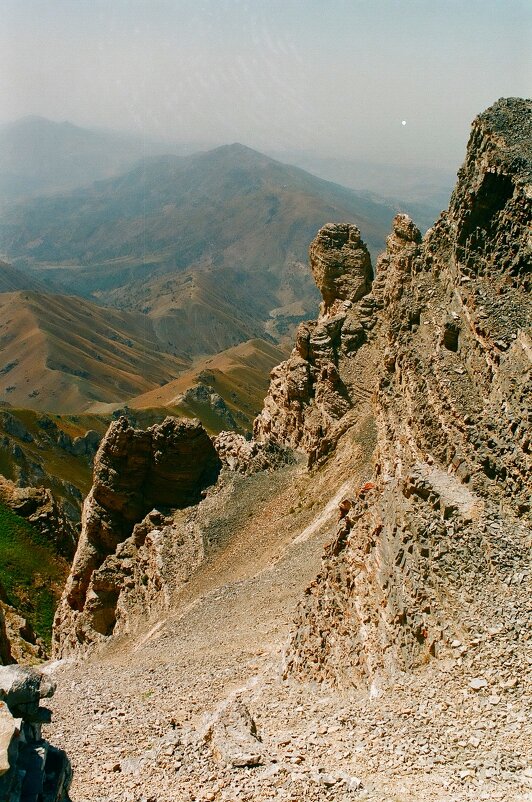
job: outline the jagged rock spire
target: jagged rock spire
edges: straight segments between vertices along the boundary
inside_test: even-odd
[[[370,254],[356,225],[345,223],[335,224],[331,223],[322,227],[311,244],[309,251],[310,265],[314,279],[323,299],[322,313],[328,312],[336,301],[345,301],[356,302],[369,292],[373,275]]]

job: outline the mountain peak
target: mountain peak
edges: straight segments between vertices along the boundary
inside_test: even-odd
[[[241,143],[236,142],[229,144],[223,145],[201,154],[201,156],[213,159],[232,160],[244,161],[250,164],[268,164],[275,163],[274,160],[264,154]]]

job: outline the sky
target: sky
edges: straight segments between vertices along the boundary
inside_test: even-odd
[[[90,127],[111,128],[160,139],[218,145],[237,141],[267,152],[287,150],[305,151],[328,157],[453,168],[462,161],[472,118],[501,96],[530,96],[532,84],[532,3],[527,0],[195,0],[0,0],[0,120],[6,122],[31,114]]]

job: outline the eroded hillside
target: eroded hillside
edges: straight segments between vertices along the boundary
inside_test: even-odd
[[[188,360],[171,352],[167,345],[160,342],[149,320],[144,315],[103,309],[95,304],[68,296],[49,295],[35,292],[0,293],[0,345],[2,357],[2,368],[0,372],[0,392],[3,399],[15,406],[58,412],[82,412],[95,401],[119,401],[148,390],[173,378],[189,364]]]

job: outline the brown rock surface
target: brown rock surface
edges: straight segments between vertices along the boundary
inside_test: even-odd
[[[95,459],[93,486],[83,506],[82,532],[66,588],[57,612],[54,625],[54,647],[57,654],[63,655],[76,650],[79,645],[106,638],[113,632],[117,618],[117,604],[126,574],[107,560],[116,554],[124,557],[125,542],[132,536],[131,548],[144,547],[150,526],[137,526],[153,507],[182,508],[200,501],[202,490],[215,481],[221,466],[211,441],[199,421],[169,418],[145,431],[132,429],[125,418],[121,418],[110,426]]]
[[[232,471],[247,475],[264,470],[273,470],[283,465],[293,461],[291,453],[271,442],[259,443],[251,439],[247,439],[242,435],[228,431],[223,431],[212,440],[222,464]]]
[[[254,436],[260,442],[272,442],[307,453],[310,465],[329,453],[351,419],[349,414],[364,408],[369,398],[364,377],[372,368],[366,357],[359,359],[356,353],[369,338],[369,333],[374,324],[375,299],[369,294],[372,272],[370,256],[357,228],[348,224],[329,224],[322,228],[310,246],[310,262],[315,279],[324,299],[318,320],[302,323],[298,328],[295,347],[290,357],[272,371],[269,391],[262,411],[255,421]]]
[[[317,286],[322,295],[324,302],[322,311],[327,312],[336,300],[341,300],[355,302],[361,299],[370,289],[372,276],[371,259],[366,245],[362,242],[359,229],[353,224],[328,224],[321,229],[311,245],[309,253],[312,272]]]
[[[14,607],[8,603],[5,596],[0,592],[0,665],[6,665],[14,663],[27,664],[34,664],[46,658],[47,654],[45,644],[36,634],[30,622]]]
[[[258,736],[256,724],[249,711],[240,699],[232,700],[219,711],[210,725],[206,734],[205,739],[211,746],[214,756],[217,761],[233,767],[250,767],[257,766],[265,762],[265,751]]]
[[[395,219],[386,254],[379,259],[373,294],[382,310],[377,313],[372,341],[362,348],[374,350],[377,369],[367,388],[372,394],[371,412],[377,433],[371,490],[359,494],[325,552],[322,571],[299,606],[286,672],[343,684],[367,683],[377,692],[381,684],[446,652],[453,640],[467,641],[488,625],[511,633],[515,617],[530,615],[529,600],[520,579],[527,570],[532,465],[529,445],[531,301],[525,290],[530,255],[532,103],[515,99],[500,101],[474,121],[466,159],[448,209],[420,243],[419,234],[404,214]],[[522,670],[523,649],[517,645],[511,656],[516,675]]]

